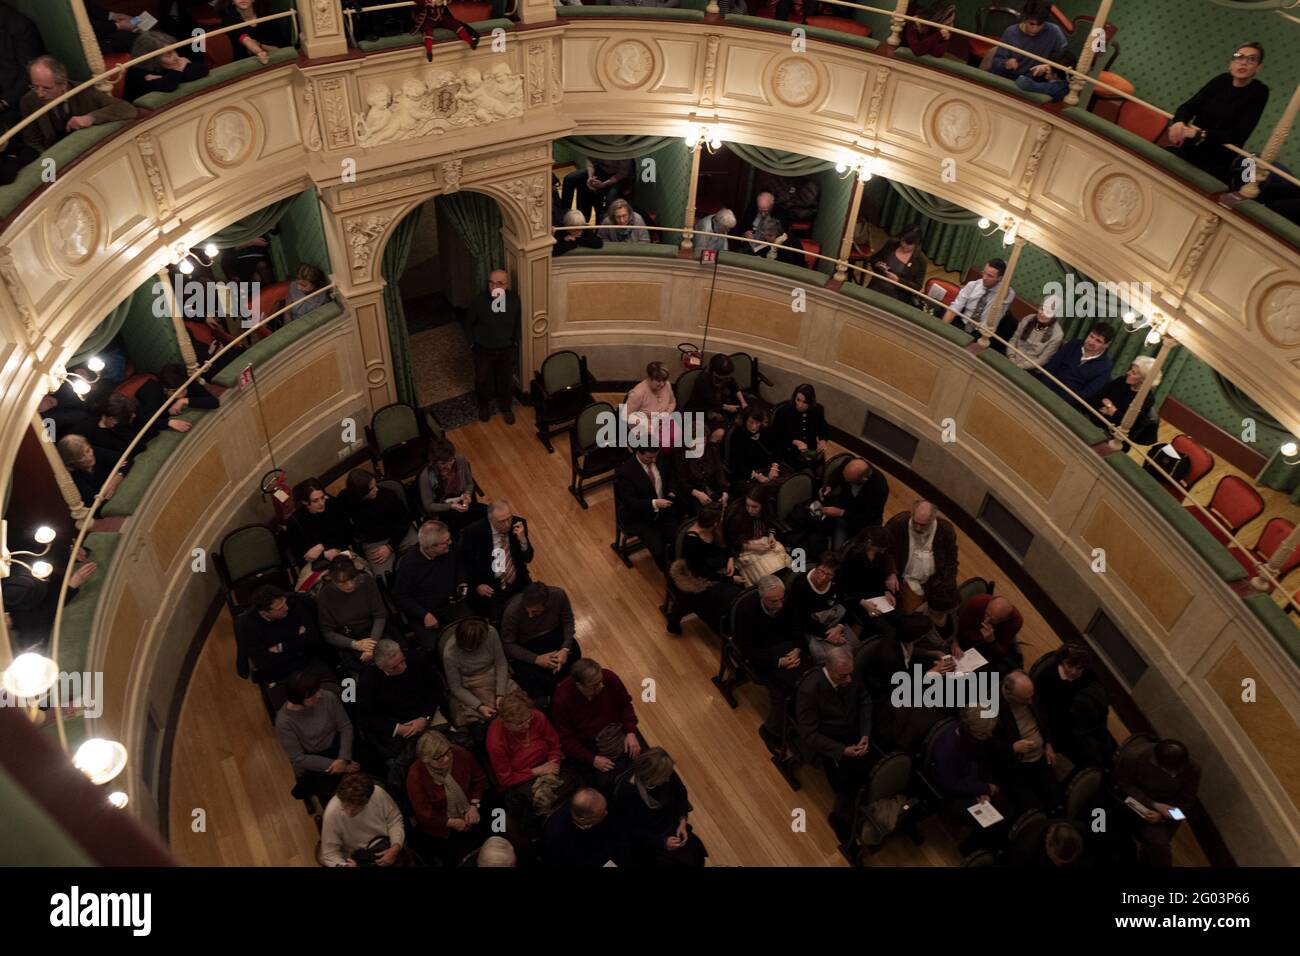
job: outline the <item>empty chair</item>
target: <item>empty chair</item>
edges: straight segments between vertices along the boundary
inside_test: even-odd
[[[1248,573],[1255,574],[1258,565],[1266,563],[1294,530],[1296,524],[1279,517],[1274,517],[1268,521],[1260,534],[1255,546],[1247,553],[1235,547],[1229,549],[1232,554]],[[1300,565],[1300,547],[1286,561],[1279,570],[1278,579],[1284,577]]]
[[[638,536],[628,533],[623,527],[619,518],[621,512],[617,482],[615,482],[615,506],[614,510],[616,537],[611,547],[628,569],[632,567],[631,555],[648,547]]]
[[[1095,767],[1087,767],[1075,774],[1066,789],[1064,808],[1066,818],[1070,820],[1078,819],[1095,804],[1097,796],[1101,790],[1104,782],[1104,775],[1102,769]]]
[[[1221,479],[1208,506],[1208,511],[1234,534],[1242,527],[1261,514],[1264,509],[1264,500],[1245,480],[1233,475],[1227,475]],[[1206,510],[1189,504],[1186,509],[1221,543],[1227,543],[1228,537],[1211,519]]]
[[[808,269],[815,270],[819,262],[817,257],[821,252],[821,248],[820,244],[813,240],[800,237],[799,242],[801,247],[805,254],[805,264]]]
[[[732,376],[743,394],[761,398],[760,389],[763,384],[769,385],[773,383],[761,373],[758,359],[743,352],[735,352],[728,356],[733,364],[733,371]],[[678,408],[685,408],[684,403],[678,391]]]
[[[849,846],[857,845],[867,854],[874,853],[882,842],[878,840],[864,846],[860,842],[866,822],[870,819],[869,809],[877,802],[906,796],[912,779],[913,759],[904,753],[893,753],[881,758],[872,768],[856,802],[853,826]],[[906,809],[900,811],[898,827],[909,832],[915,842],[920,842],[912,827],[913,821],[905,820]]]
[[[700,368],[686,370],[679,378],[674,387],[674,394],[676,398],[676,408],[683,411],[687,406],[693,393],[696,381],[703,372]]]
[[[995,584],[980,577],[972,577],[962,582],[958,587],[959,596],[963,604],[972,597],[984,594],[993,595]]]
[[[378,471],[385,477],[404,482],[417,476],[427,463],[428,446],[435,429],[427,417],[407,403],[394,403],[376,410],[366,431],[371,459]]]
[[[1214,456],[1202,446],[1188,435],[1180,434],[1171,443],[1174,449],[1190,462],[1190,468],[1181,481],[1185,490],[1190,491],[1207,474],[1214,469],[1216,462]]]
[[[266,525],[258,524],[241,527],[228,533],[213,556],[216,569],[225,594],[225,599],[232,616],[248,605],[253,591],[262,584],[275,584],[288,590],[293,590],[294,581],[287,561],[274,532]]]
[[[1161,113],[1141,103],[1133,101],[1126,101],[1120,110],[1117,119],[1117,125],[1152,143],[1156,143],[1161,137],[1168,125],[1168,119]]]
[[[805,24],[809,26],[838,31],[862,37],[870,36],[872,28],[847,17],[824,15],[805,16]]]
[[[586,491],[614,481],[615,471],[626,453],[625,449],[615,444],[602,447],[597,441],[603,420],[616,420],[616,410],[606,401],[591,403],[579,413],[570,436],[571,468],[571,481],[569,489],[583,509],[589,507],[584,495]]]
[[[775,518],[779,528],[786,529],[789,525],[788,519],[795,507],[812,499],[817,493],[812,477],[802,472],[794,475],[782,483],[777,493]]]
[[[1049,824],[1049,819],[1041,810],[1026,810],[1013,824],[1008,834],[1008,840],[1013,858],[1023,861],[1036,860],[1042,845],[1045,832]]]
[[[569,429],[581,411],[593,401],[591,391],[594,381],[587,370],[586,359],[575,352],[567,350],[552,354],[545,359],[532,381],[531,393],[534,404],[537,436],[549,453],[554,451],[551,436]]]

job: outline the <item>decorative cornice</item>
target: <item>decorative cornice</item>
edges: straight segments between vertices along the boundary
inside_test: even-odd
[[[432,185],[437,181],[433,169],[425,169],[416,172],[367,182],[354,186],[339,189],[337,193],[339,205],[349,205],[362,202],[375,197]]]
[[[709,106],[713,105],[715,82],[718,54],[721,39],[720,35],[710,34],[707,39],[706,50],[706,57],[704,69],[700,105]]]
[[[1045,123],[1040,125],[1037,136],[1021,180],[1021,191],[1027,193],[1030,189],[1042,158],[1044,154],[1046,145],[1052,131],[1052,126]]]
[[[350,251],[350,261],[355,278],[363,278],[369,273],[378,240],[385,232],[396,215],[396,211],[383,211],[369,214],[345,221],[344,225]]]
[[[161,168],[158,161],[158,151],[156,139],[149,133],[141,133],[135,138],[159,213],[159,219],[164,221],[170,218],[172,210],[168,199]]]

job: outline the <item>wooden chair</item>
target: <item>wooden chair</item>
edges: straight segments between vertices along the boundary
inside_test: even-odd
[[[614,481],[616,469],[626,456],[626,450],[616,444],[601,446],[598,441],[603,416],[608,416],[608,420],[617,420],[617,412],[608,402],[601,401],[590,404],[577,415],[570,437],[571,479],[569,490],[584,510],[588,508],[585,492]]]

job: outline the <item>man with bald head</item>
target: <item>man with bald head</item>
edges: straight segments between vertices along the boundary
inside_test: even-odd
[[[26,145],[39,152],[50,148],[70,133],[96,125],[133,119],[137,114],[135,106],[92,87],[81,91],[40,117],[24,129],[22,135]],[[67,93],[72,86],[66,66],[52,56],[44,55],[36,58],[28,66],[30,89],[19,102],[20,113],[25,118]]]
[[[910,512],[903,512],[891,518],[886,527],[890,537],[892,553],[899,573],[888,578],[887,586],[898,595],[898,604],[903,613],[914,611],[924,602],[929,582],[946,581],[956,587],[957,563],[957,547],[955,531],[952,524],[939,516],[938,511],[932,503],[921,499],[915,502]]]
[[[442,628],[467,614],[469,610],[461,597],[466,576],[454,550],[450,528],[439,520],[428,520],[419,528],[418,546],[403,554],[397,564],[393,592],[398,605],[412,629],[420,646],[430,650],[436,649],[437,638]]]
[[[800,743],[809,756],[819,757],[836,800],[830,823],[842,840],[847,840],[856,794],[867,778],[869,739],[872,729],[873,704],[865,684],[855,678],[853,655],[843,646],[833,646],[828,652],[824,665],[808,672],[799,685],[796,704],[796,720]]]
[[[604,795],[594,788],[583,788],[575,793],[568,807],[552,814],[547,821],[543,835],[543,860],[550,867],[602,867],[612,864],[621,866],[624,856],[620,830],[608,816],[608,803]]]
[[[1002,673],[1022,669],[1024,661],[1017,637],[1023,625],[1023,619],[1019,611],[1005,598],[981,594],[973,596],[964,603],[959,611],[957,641],[962,652],[976,647],[994,669]]]
[[[461,538],[461,557],[471,605],[495,624],[500,622],[506,603],[532,583],[527,567],[535,555],[528,533],[526,519],[513,514],[509,501],[500,498],[490,505],[487,517],[466,527]]]
[[[513,424],[515,420],[512,407],[521,319],[521,301],[517,293],[510,291],[510,275],[502,269],[490,273],[487,290],[474,298],[467,309],[465,332],[471,347],[474,361],[476,390],[480,420],[486,422],[490,417],[489,401],[495,397],[507,424]]]
[[[889,486],[885,476],[864,459],[854,458],[844,465],[838,484],[822,489],[823,512],[832,522],[832,547],[839,552],[850,538],[854,537],[864,529],[882,524],[884,510],[889,494]]]
[[[1001,700],[995,729],[989,745],[994,764],[994,775],[1013,807],[1013,813],[1017,815],[1028,809],[1037,807],[1050,815],[1059,806],[1060,796],[1053,768],[1055,760],[1051,728],[1046,710],[1041,705],[1032,679],[1022,670],[1014,670],[1004,676],[1001,683]]]

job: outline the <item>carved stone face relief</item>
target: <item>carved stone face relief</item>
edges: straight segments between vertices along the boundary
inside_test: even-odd
[[[253,146],[254,126],[247,114],[235,107],[218,111],[209,121],[205,135],[205,143],[208,154],[214,162],[223,167],[233,167],[246,159]]]
[[[952,101],[943,105],[935,114],[934,125],[935,138],[941,146],[950,151],[959,152],[969,149],[975,145],[979,132],[979,125],[975,112],[968,104],[958,101]]]
[[[1259,311],[1259,326],[1262,333],[1275,345],[1285,348],[1293,348],[1300,345],[1300,283],[1286,282],[1276,286],[1266,294],[1261,303]]]
[[[819,91],[820,81],[816,68],[805,58],[788,58],[778,66],[773,75],[773,91],[778,99],[786,105],[797,107],[807,105],[815,99]]]
[[[623,88],[633,88],[641,86],[649,79],[654,65],[652,53],[643,43],[633,40],[628,40],[615,45],[607,58],[606,67],[612,82]]]
[[[72,195],[59,206],[54,222],[53,244],[70,265],[79,265],[92,257],[98,243],[99,217],[94,206],[84,196]]]
[[[1094,209],[1097,221],[1110,232],[1124,232],[1131,228],[1141,216],[1143,203],[1140,190],[1136,182],[1128,175],[1115,175],[1105,178],[1097,188],[1094,198]]]
[[[354,117],[357,140],[364,148],[420,137],[453,129],[488,124],[523,114],[523,75],[512,73],[506,62],[497,62],[485,70],[466,68],[455,74],[445,71],[405,78],[395,90],[384,84],[373,86],[367,94],[367,112]]]

